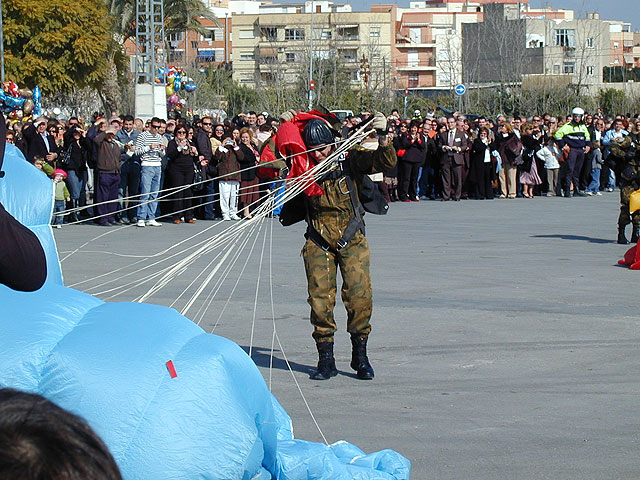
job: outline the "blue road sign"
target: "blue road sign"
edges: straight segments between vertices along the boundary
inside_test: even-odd
[[[466,92],[466,86],[462,84],[458,84],[455,88],[455,92],[456,94],[461,96],[465,94]]]

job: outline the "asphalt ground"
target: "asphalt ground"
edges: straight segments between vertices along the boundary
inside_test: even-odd
[[[335,340],[339,376],[321,383],[307,378],[317,359],[310,333],[305,277],[301,256],[303,225],[282,228],[275,219],[265,219],[259,232],[250,238],[234,265],[208,308],[199,309],[225,271],[223,267],[186,316],[202,319],[201,326],[249,348],[267,383],[292,418],[296,437],[314,441],[323,441],[285,360],[285,355],[315,419],[329,443],[344,439],[369,452],[391,448],[412,460],[412,479],[640,479],[640,335],[638,307],[640,273],[616,265],[628,247],[615,244],[619,193],[590,198],[556,198],[392,204],[388,216],[367,215],[367,234],[371,248],[374,297],[370,358],[377,375],[373,381],[358,381],[349,367],[350,349],[344,309],[339,300],[335,312],[340,331]],[[118,291],[98,295],[110,301],[130,301],[149,289],[142,276],[174,262],[170,254],[229,226],[231,222],[201,222],[191,225],[164,224],[161,228],[70,226],[54,231],[61,257],[90,241],[62,263],[66,285],[86,281],[75,288],[94,293],[131,283],[130,290],[110,299]],[[219,251],[210,251],[148,301],[181,308],[202,280],[200,274]],[[274,322],[282,345],[271,355]],[[207,228],[205,234],[176,247],[179,242]],[[273,288],[275,323],[272,318],[270,284]],[[195,279],[194,285],[180,298],[180,293]],[[165,263],[141,270],[163,258]]]

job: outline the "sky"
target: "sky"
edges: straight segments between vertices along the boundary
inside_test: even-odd
[[[555,9],[570,9],[575,11],[577,17],[584,17],[586,12],[597,12],[601,14],[601,18],[611,20],[619,20],[633,22],[633,30],[640,31],[640,0],[529,0],[531,7],[535,8],[546,7],[551,7]],[[377,4],[396,4],[402,7],[408,7],[410,0],[333,0],[337,3],[348,3],[352,5],[353,10],[364,11],[369,11],[370,5]],[[287,2],[287,0],[277,0],[280,1]]]

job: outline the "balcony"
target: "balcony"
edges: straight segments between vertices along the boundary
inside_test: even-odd
[[[436,64],[436,60],[433,56],[427,59],[411,60],[403,62],[397,61],[395,63],[396,70],[400,72],[407,72],[411,71],[415,72],[424,71],[434,71],[437,69]]]
[[[396,48],[401,49],[420,49],[433,48],[437,47],[435,42],[429,43],[413,43],[409,42],[407,43],[396,43]]]

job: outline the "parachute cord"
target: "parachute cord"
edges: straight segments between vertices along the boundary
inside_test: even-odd
[[[221,288],[226,281],[229,275],[234,268],[244,250],[254,234],[257,227],[261,226],[261,223],[257,223],[247,234],[243,236],[243,241],[239,248],[237,248],[233,258],[212,289],[207,296],[194,316],[193,321],[195,321],[196,325],[200,325],[212,303]]]
[[[266,228],[265,230],[260,258],[257,276],[254,304],[252,319],[251,331],[249,349],[249,356],[252,357],[253,341],[254,335],[258,301],[261,275],[264,256],[267,234]]]

